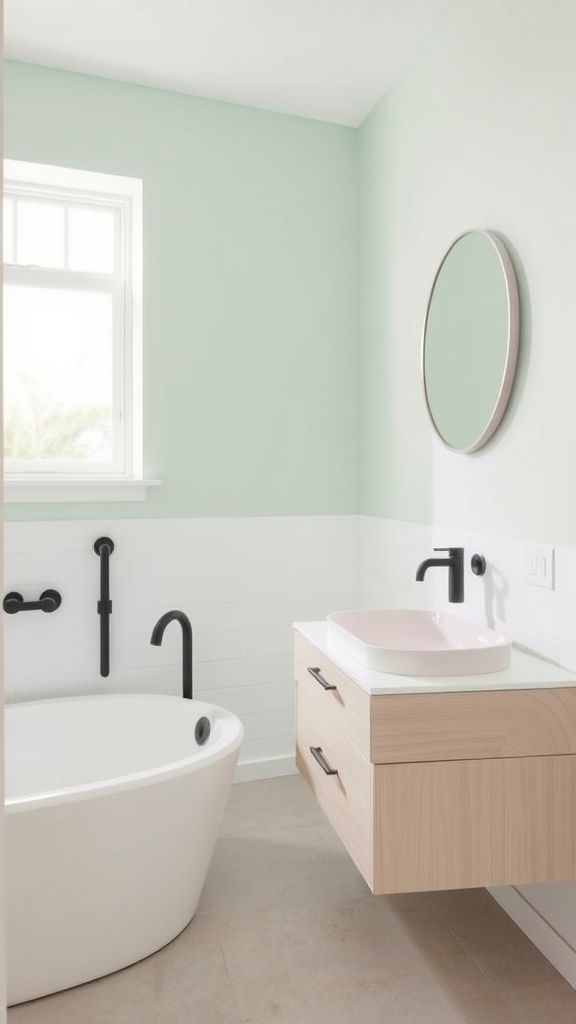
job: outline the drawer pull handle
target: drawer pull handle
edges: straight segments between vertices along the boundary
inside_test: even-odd
[[[319,668],[312,667],[308,667],[308,671],[320,684],[325,690],[335,690],[338,688],[333,684],[331,684],[326,681],[322,675]]]
[[[337,775],[338,771],[330,766],[324,756],[320,747],[316,747],[310,746],[310,752],[320,766],[327,775]]]

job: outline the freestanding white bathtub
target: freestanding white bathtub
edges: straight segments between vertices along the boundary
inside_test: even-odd
[[[204,702],[160,695],[106,695],[68,698],[9,705],[5,710],[6,758],[8,1003],[19,1003],[105,975],[149,955],[175,937],[193,918],[205,880],[228,797],[244,729],[235,715]],[[211,726],[205,739],[207,718]]]

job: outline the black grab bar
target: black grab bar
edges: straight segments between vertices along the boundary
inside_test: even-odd
[[[109,559],[114,549],[114,542],[109,537],[100,537],[94,543],[94,550],[100,558],[100,599],[97,603],[97,611],[100,616],[100,676],[108,677],[110,670],[110,616],[112,612],[112,603],[110,599],[109,578]]]

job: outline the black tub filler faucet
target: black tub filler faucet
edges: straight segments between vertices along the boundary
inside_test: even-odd
[[[162,615],[153,628],[150,643],[156,646],[161,645],[165,629],[170,622],[178,621],[182,627],[183,647],[183,689],[182,696],[191,700],[193,696],[192,661],[192,628],[188,616],[180,610],[170,610]]]

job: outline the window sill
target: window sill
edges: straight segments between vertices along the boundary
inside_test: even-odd
[[[120,479],[111,477],[79,478],[65,478],[35,477],[34,479],[10,478],[4,480],[4,502],[9,503],[98,502],[143,501],[146,497],[148,487],[160,486],[161,480],[148,480]]]

